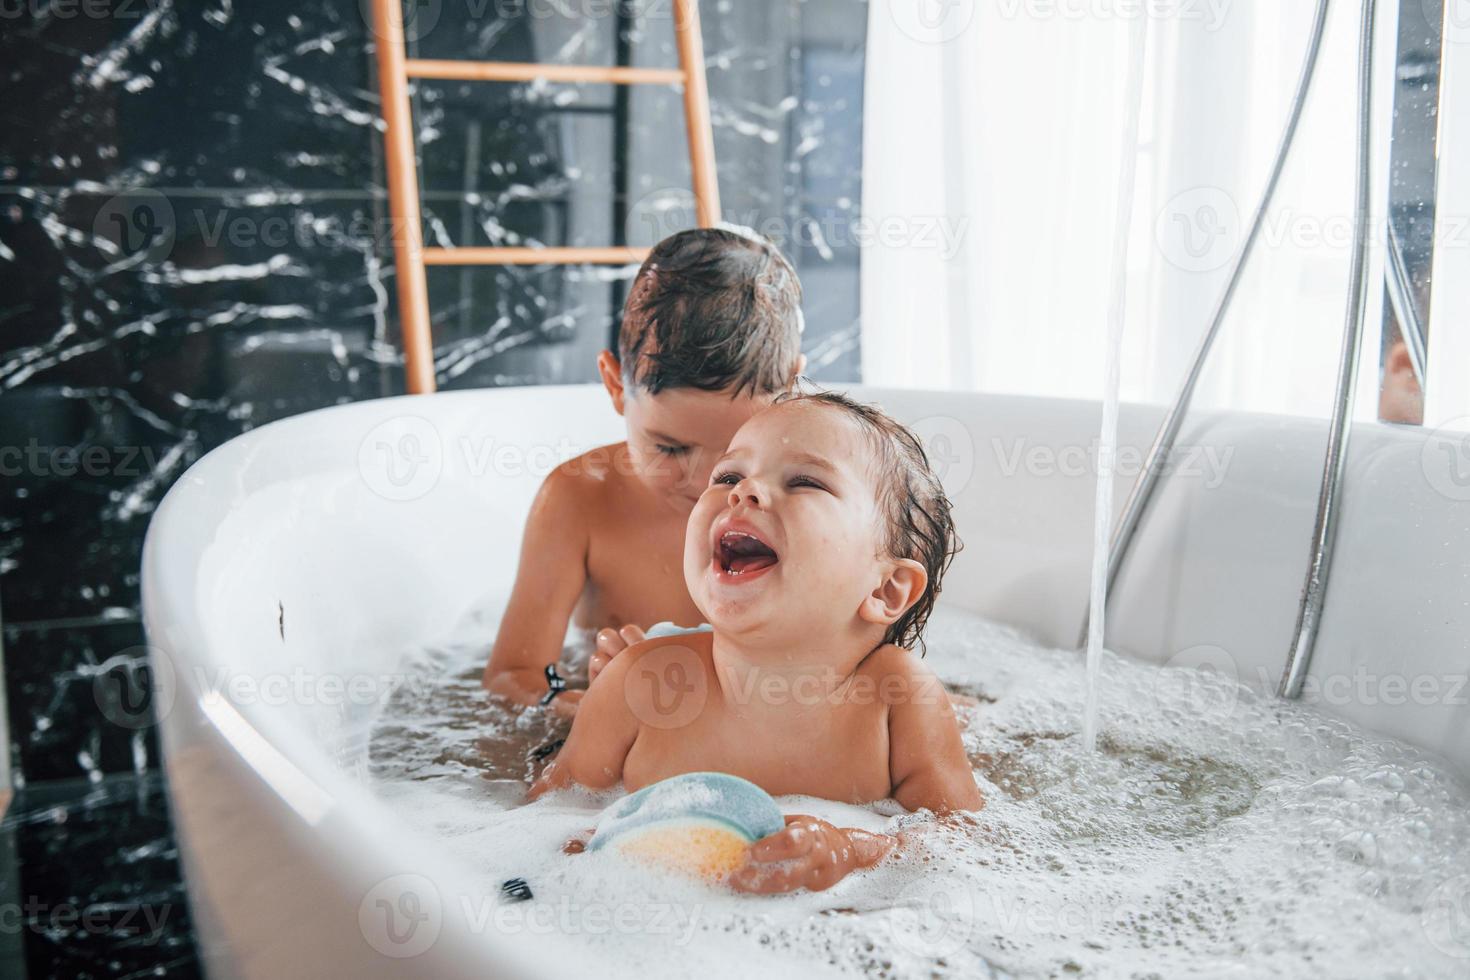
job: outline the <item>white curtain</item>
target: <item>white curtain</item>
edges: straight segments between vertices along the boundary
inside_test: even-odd
[[[1309,0],[871,0],[865,101],[863,216],[879,231],[862,255],[863,377],[868,383],[1087,398],[1101,394],[1111,249],[1123,125],[1129,11],[1144,10],[1150,21],[1129,268],[1121,395],[1129,401],[1169,402],[1207,322],[1268,174],[1303,58],[1314,8]],[[1313,92],[1278,196],[1194,404],[1306,416],[1329,413],[1345,312],[1353,201],[1357,3],[1334,3]],[[1371,289],[1358,415],[1375,417],[1380,290]],[[1377,106],[1381,134],[1392,98],[1393,7],[1380,3]],[[1374,191],[1382,215],[1387,140],[1377,139]]]

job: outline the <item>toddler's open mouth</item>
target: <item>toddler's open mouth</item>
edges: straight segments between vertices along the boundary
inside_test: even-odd
[[[730,581],[748,580],[774,567],[779,561],[776,552],[750,529],[728,527],[719,534],[714,547],[713,562],[723,578]]]

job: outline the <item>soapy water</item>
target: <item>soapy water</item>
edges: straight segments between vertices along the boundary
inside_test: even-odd
[[[928,660],[948,685],[979,702],[962,712],[964,745],[987,803],[981,812],[940,824],[887,802],[861,808],[795,796],[778,800],[782,808],[872,830],[914,829],[923,842],[820,893],[754,898],[632,865],[611,849],[570,856],[561,847],[592,829],[602,808],[621,794],[562,793],[523,806],[527,783],[550,757],[567,727],[540,709],[514,711],[490,700],[478,682],[495,624],[491,614],[472,616],[446,641],[422,651],[372,736],[373,788],[413,827],[439,840],[475,887],[473,895],[444,895],[445,906],[486,930],[544,932],[550,943],[582,942],[614,976],[652,976],[1101,977],[1470,977],[1470,788],[1440,760],[1304,707],[1255,694],[1219,672],[1153,667],[1104,654],[1099,751],[1085,751],[1079,734],[1086,681],[1079,654],[1040,647],[1016,632],[971,615],[940,609],[929,623]],[[503,881],[522,878],[534,897],[514,904],[499,898]]]

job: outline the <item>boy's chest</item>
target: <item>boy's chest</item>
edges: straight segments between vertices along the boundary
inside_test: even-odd
[[[700,616],[687,592],[683,571],[684,520],[655,513],[641,521],[616,521],[597,529],[588,551],[588,586],[586,600],[578,616],[579,624],[593,626],[635,624],[646,628],[659,621],[671,621],[687,626],[698,625]]]
[[[681,773],[704,771],[724,772],[750,780],[775,796],[799,794],[852,803],[867,803],[891,796],[886,710],[876,706],[843,707],[826,714],[824,725],[781,731],[776,726],[751,724],[717,709],[701,713],[685,724],[664,729],[645,724],[624,765],[624,782],[629,791]],[[689,714],[690,703],[668,715]]]

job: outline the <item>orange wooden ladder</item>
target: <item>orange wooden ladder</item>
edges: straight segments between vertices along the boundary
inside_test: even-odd
[[[721,217],[697,0],[672,0],[680,68],[672,69],[413,59],[406,57],[402,0],[373,0],[374,32],[377,38],[378,73],[384,119],[390,217],[405,358],[407,389],[410,393],[430,393],[436,389],[425,268],[429,265],[626,264],[641,262],[649,249],[624,247],[424,247],[413,130],[408,92],[408,78],[508,82],[531,81],[618,84],[682,84],[697,222],[702,228],[716,225]]]

